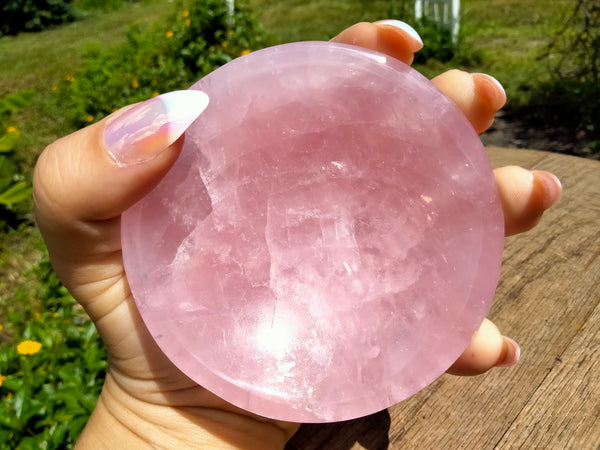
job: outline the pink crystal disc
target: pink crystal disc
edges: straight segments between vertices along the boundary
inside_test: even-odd
[[[161,185],[123,215],[123,251],[130,287],[145,323],[161,349],[186,375],[227,401],[259,415],[296,422],[340,421],[373,413],[405,399],[438,378],[464,350],[489,309],[498,280],[503,246],[503,217],[493,174],[479,137],[456,106],[421,75],[396,59],[350,46],[325,43],[297,43],[262,50],[230,62],[192,86],[209,94],[211,104],[187,132],[184,151]]]

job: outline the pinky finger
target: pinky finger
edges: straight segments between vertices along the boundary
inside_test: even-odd
[[[485,319],[480,328],[475,334],[470,344],[459,358],[446,372],[455,375],[477,375],[485,372],[494,367],[505,367],[512,366],[518,362],[520,355],[520,348],[515,341],[502,335],[496,326],[490,320]]]

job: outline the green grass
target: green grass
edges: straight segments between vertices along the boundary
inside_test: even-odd
[[[91,43],[100,43],[105,46],[113,46],[122,42],[128,29],[132,24],[151,23],[158,21],[171,10],[172,6],[163,1],[155,0],[142,3],[131,3],[116,11],[89,13],[76,22],[40,33],[24,33],[17,36],[0,37],[0,95],[16,90],[23,89],[48,90],[66,75],[73,72],[79,63],[82,48]]]
[[[114,11],[89,13],[80,20],[73,23],[40,33],[28,33],[0,38],[0,96],[22,90],[33,89],[36,93],[30,105],[16,116],[15,120],[22,132],[20,161],[29,174],[38,155],[47,144],[73,130],[61,111],[56,109],[56,103],[52,97],[57,94],[51,89],[60,83],[68,75],[74,73],[80,63],[82,51],[88,44],[99,43],[104,46],[116,46],[124,40],[127,31],[132,24],[152,23],[158,21],[172,10],[172,4],[159,0],[149,0],[142,3],[129,3],[121,9]]]
[[[115,46],[124,41],[127,31],[131,25],[158,22],[174,8],[170,3],[162,0],[148,0],[138,3],[128,3],[121,9],[105,12],[99,11],[88,13],[77,22],[39,33],[23,33],[17,36],[0,37],[0,97],[23,90],[34,90],[35,94],[28,106],[14,116],[13,122],[22,131],[15,158],[25,175],[31,179],[36,159],[44,147],[58,138],[73,131],[73,127],[65,118],[65,113],[58,108],[53,87],[58,85],[66,76],[75,72],[81,60],[82,51],[88,44],[99,43],[105,46]],[[3,304],[11,298],[18,287],[32,293],[29,297],[32,302],[38,301],[34,294],[37,280],[29,271],[44,254],[40,251],[41,238],[34,228],[23,226],[17,229],[9,229],[0,233],[0,319]],[[31,201],[16,208],[27,221],[33,221]]]
[[[252,8],[258,15],[262,23],[274,37],[274,43],[280,43],[309,40],[325,40],[329,39],[351,24],[362,21],[373,21],[386,18],[394,3],[400,3],[388,0],[361,1],[327,0],[289,0],[285,1],[273,0],[247,0],[246,4]]]
[[[528,102],[527,92],[523,90],[523,86],[531,85],[532,81],[544,80],[548,77],[547,62],[540,57],[551,39],[564,25],[564,21],[574,7],[574,0],[533,1],[504,0],[500,2],[494,2],[494,7],[490,7],[490,1],[473,1],[465,2],[462,18],[462,32],[464,43],[480,55],[481,65],[472,69],[491,74],[500,80],[506,88],[509,101],[519,106]]]
[[[16,117],[23,134],[20,153],[22,162],[29,174],[37,156],[45,145],[72,130],[62,111],[56,109],[52,88],[77,69],[83,48],[90,43],[99,43],[103,46],[114,46],[122,42],[130,24],[157,22],[171,11],[173,5],[163,0],[150,0],[140,3],[129,3],[117,11],[89,13],[83,20],[41,33],[32,33],[0,38],[0,96],[23,89],[34,89],[37,93],[30,106]],[[545,77],[545,62],[536,59],[552,34],[561,27],[565,16],[572,8],[573,0],[530,0],[526,2],[511,0],[496,0],[492,8],[488,0],[471,0],[463,3],[461,30],[465,46],[480,55],[481,64],[468,69],[492,74],[504,84],[511,101],[520,104],[527,100],[520,86],[531,80]],[[390,17],[391,11],[403,5],[403,0],[286,0],[246,0],[238,3],[251,7],[272,37],[272,44],[303,40],[327,40],[349,25],[359,21],[370,21]],[[433,62],[419,68],[428,76],[432,76],[450,67]]]
[[[539,57],[552,35],[562,28],[564,20],[574,7],[574,0],[529,0],[525,2],[518,0],[497,0],[492,3],[488,0],[471,0],[462,2],[461,21],[461,39],[468,51],[476,54],[480,63],[474,66],[460,67],[468,70],[489,73],[497,78],[505,85],[510,102],[520,106],[528,99],[521,87],[532,80],[546,77],[546,64]],[[293,0],[282,2],[278,0],[247,0],[248,4],[258,13],[262,23],[274,37],[274,43],[279,43],[303,40],[327,40],[349,25],[361,21],[371,21],[388,18],[401,18],[410,23],[411,17],[393,17],[389,15],[394,11],[406,11],[413,2],[400,0],[393,1]],[[431,61],[425,66],[416,67],[426,75],[431,77],[454,66]]]

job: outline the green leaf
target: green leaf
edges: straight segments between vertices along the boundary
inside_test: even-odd
[[[12,430],[8,430],[0,428],[0,442],[7,443],[5,442],[10,442],[13,436],[14,436],[14,432]]]
[[[29,436],[22,439],[17,448],[21,450],[37,450],[41,449],[46,448],[46,445],[45,445],[36,437]]]
[[[3,384],[3,388],[5,388],[10,391],[16,392],[23,388],[24,380],[22,377],[16,377],[18,376],[12,377],[8,376],[6,380],[4,380]]]
[[[10,159],[6,156],[0,154],[0,179],[4,181],[5,180],[9,180],[12,184],[14,174],[17,172],[17,167],[15,163]]]
[[[0,204],[11,205],[19,202],[29,197],[32,193],[32,189],[27,182],[21,181],[16,183],[3,192],[0,193]]]
[[[13,413],[12,408],[8,407],[0,409],[0,425],[1,425],[0,429],[19,430],[21,429],[21,425],[19,421]]]
[[[34,92],[33,90],[24,91],[15,93],[2,98],[0,98],[0,115],[8,115],[13,113],[21,109],[30,101],[33,96]]]
[[[16,144],[20,137],[20,132],[17,130],[7,133],[0,137],[0,153],[4,153],[12,151],[16,145]]]
[[[23,409],[27,395],[26,389],[23,389],[18,391],[15,395],[14,400],[14,409],[15,415],[20,421],[23,413]]]
[[[50,439],[51,443],[56,447],[54,448],[59,448],[64,443],[66,434],[71,430],[72,426],[70,418],[69,421],[65,421],[60,423],[51,429]],[[84,423],[88,420],[84,416]],[[81,432],[81,429],[77,430]]]
[[[43,402],[39,400],[34,398],[30,398],[25,401],[19,418],[24,424],[30,421],[33,417],[38,416],[42,417],[45,415],[46,407]]]

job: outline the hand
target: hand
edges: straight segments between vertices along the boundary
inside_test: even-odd
[[[192,381],[171,364],[156,345],[139,316],[129,289],[123,266],[120,235],[120,214],[155,187],[179,156],[183,142],[179,137],[201,111],[182,111],[185,122],[177,134],[164,136],[156,129],[153,140],[141,144],[114,140],[131,106],[99,122],[51,144],[39,158],[34,177],[34,198],[38,223],[47,244],[53,266],[63,283],[86,310],[96,325],[108,351],[109,365],[105,383],[97,405],[79,441],[78,446],[149,446],[153,443],[175,448],[202,447],[282,448],[299,425],[266,419],[244,411],[220,399]],[[504,209],[507,235],[521,232],[533,227],[546,209],[558,200],[561,190],[557,177],[545,172],[532,172],[516,167],[507,167],[495,171]],[[478,132],[483,132],[492,123],[495,112],[505,103],[505,92],[493,78],[480,74],[471,75],[458,71],[450,71],[435,78],[433,82],[459,105]],[[342,32],[334,41],[358,45],[387,53],[408,63],[422,44],[414,32],[400,22],[360,23]],[[449,371],[460,374],[480,373],[494,366],[513,364],[518,358],[518,346],[511,340],[503,337],[492,323],[486,320],[465,353]],[[176,94],[162,98],[177,99]]]

